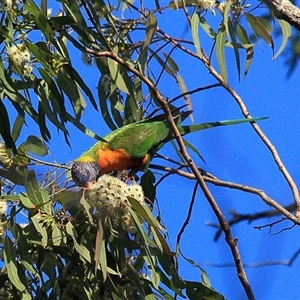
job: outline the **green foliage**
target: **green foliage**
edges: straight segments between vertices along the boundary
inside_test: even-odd
[[[47,15],[47,1],[41,1],[40,8],[36,1],[28,0],[23,4],[15,1],[4,7],[5,1],[1,3],[0,45],[1,49],[0,72],[0,134],[3,141],[0,145],[0,175],[4,182],[1,186],[1,200],[10,203],[10,209],[6,216],[5,227],[7,231],[1,243],[5,267],[0,272],[1,290],[10,293],[6,299],[59,299],[102,299],[155,299],[158,293],[165,299],[174,299],[174,295],[196,299],[225,299],[222,295],[214,290],[205,276],[197,281],[185,281],[179,274],[176,256],[166,241],[166,233],[159,216],[153,209],[156,196],[156,177],[149,171],[143,175],[140,183],[150,204],[145,207],[129,196],[130,215],[138,231],[131,235],[122,228],[105,227],[97,212],[97,205],[85,198],[85,194],[74,189],[69,182],[62,181],[69,167],[39,160],[49,154],[46,144],[54,136],[50,128],[56,128],[64,137],[70,147],[70,126],[74,126],[91,137],[101,140],[99,136],[84,125],[81,119],[88,105],[101,112],[103,118],[110,130],[154,116],[161,118],[163,110],[152,85],[163,95],[166,89],[160,85],[162,76],[168,78],[181,93],[182,103],[170,99],[169,104],[174,116],[185,116],[181,111],[182,107],[192,108],[188,85],[181,74],[181,64],[172,53],[176,47],[186,53],[192,52],[195,59],[203,62],[206,67],[216,59],[222,79],[226,82],[230,79],[227,70],[226,58],[230,49],[235,58],[237,73],[247,75],[252,64],[256,40],[262,39],[275,51],[272,20],[256,15],[245,1],[222,2],[215,6],[210,3],[199,5],[200,1],[171,1],[168,7],[162,8],[158,0],[152,3],[144,2],[148,9],[140,10],[129,1],[118,1],[114,6],[107,1],[59,1],[62,10],[54,16]],[[190,17],[191,23],[190,40],[178,44],[178,40],[170,37],[158,27],[161,18],[160,11],[174,13],[176,9],[183,9],[185,5],[194,10]],[[98,80],[97,91],[86,84],[86,78],[78,71],[76,61],[81,56]],[[291,34],[290,25],[283,21],[278,21],[282,32],[282,42],[274,58],[283,51]],[[29,119],[39,129],[41,137],[29,135],[25,141],[18,141]],[[205,124],[204,128],[255,121],[259,119],[232,120]],[[204,9],[216,10],[214,22],[204,13]],[[186,140],[185,144],[202,158],[198,150]],[[27,223],[21,224],[17,220],[22,213]],[[35,171],[38,165],[47,166],[42,172]],[[9,109],[14,110],[17,117],[7,113]],[[194,45],[190,49],[184,47],[190,44]],[[129,13],[130,17],[121,17]],[[210,58],[204,53],[210,53]]]

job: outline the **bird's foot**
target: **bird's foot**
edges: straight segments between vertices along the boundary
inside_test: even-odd
[[[135,171],[134,169],[130,171],[127,176],[127,180],[130,181],[131,181],[131,180],[136,182],[139,181],[139,178],[136,173],[136,169]]]

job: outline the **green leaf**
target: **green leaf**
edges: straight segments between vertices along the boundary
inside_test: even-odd
[[[8,113],[5,106],[4,105],[2,100],[0,100],[0,133],[5,143],[6,148],[11,149],[13,149],[14,152],[16,152],[16,147],[13,139],[11,135],[10,123]]]
[[[229,13],[231,8],[232,3],[226,1],[225,3],[224,1],[225,5],[225,6],[223,14],[223,23],[225,27],[226,33],[229,37],[229,32],[228,25],[231,21],[232,22],[229,17]]]
[[[99,111],[98,110],[97,105],[94,97],[88,86],[86,85],[84,81],[78,73],[71,65],[67,64],[66,63],[63,67],[66,72],[70,75],[70,77],[74,79],[80,87],[85,93],[88,97],[95,110]]]
[[[35,137],[37,136],[30,135],[25,142],[20,145],[20,149],[21,148],[27,152],[40,156],[44,156],[49,153],[48,152],[49,149],[48,148],[41,138]]]
[[[262,19],[260,19],[256,17],[251,14],[246,14],[246,18],[250,26],[257,37],[260,37],[265,40],[265,41],[272,49],[274,52],[274,44],[273,39],[270,33],[269,32],[269,28],[266,26],[267,25],[262,23]]]
[[[240,41],[244,47],[246,51],[246,63],[244,73],[245,78],[247,75],[253,59],[254,51],[254,45],[252,44],[251,43],[246,30],[239,24],[237,24],[236,29],[237,35]]]
[[[68,131],[65,127],[64,123],[59,121],[57,117],[58,114],[60,117],[65,119],[65,112],[61,113],[62,111],[59,107],[59,111],[52,111],[52,110],[50,106],[51,93],[51,87],[49,87],[47,83],[43,80],[41,80],[38,85],[37,92],[39,95],[39,108],[43,110],[48,119],[49,120],[59,129],[67,135]],[[53,100],[55,101],[54,104],[57,100]]]
[[[48,234],[46,229],[40,221],[40,214],[37,214],[31,217],[31,221],[34,226],[34,227],[39,234],[40,234],[42,238],[41,239],[41,245],[45,248],[47,247],[48,243]]]
[[[123,76],[124,74],[125,73],[121,71],[121,68],[119,64],[115,61],[109,58],[108,59],[108,65],[110,73],[110,76],[113,81],[120,90],[127,94],[130,94],[128,87],[125,81]]]
[[[57,84],[60,88],[68,97],[72,105],[77,120],[80,120],[81,114],[82,114],[85,107],[86,107],[86,103],[74,79],[62,68],[60,68],[57,74],[56,82]]]
[[[79,203],[81,197],[82,197],[81,193],[72,191],[65,191],[61,193],[57,195],[56,195],[51,199],[54,201],[59,201],[63,208],[67,210],[71,209],[73,207],[77,207]]]
[[[220,72],[223,79],[227,82],[227,73],[225,55],[224,51],[226,40],[226,33],[225,26],[222,24],[217,34],[216,39],[216,52],[218,63],[220,68]]]
[[[1,89],[2,87],[4,93],[12,102],[12,103],[17,110],[18,105],[20,110],[21,109],[27,113],[37,124],[38,121],[38,115],[36,111],[33,108],[30,102],[22,95],[16,90],[15,89],[15,85],[11,78],[7,73],[4,67],[4,65],[3,60],[0,60],[0,77]]]
[[[151,13],[150,13],[147,18],[146,27],[146,38],[143,44],[143,49],[145,49],[151,42],[155,34],[157,26],[157,20],[155,16]]]
[[[12,134],[11,134],[14,141],[15,142],[17,141],[18,137],[19,137],[24,124],[25,124],[25,114],[23,110],[20,114],[19,112],[15,120],[12,130]]]
[[[40,7],[40,9],[43,15],[46,16],[47,16],[47,11],[48,5],[47,1],[48,2],[47,0],[41,0]]]
[[[37,207],[36,206],[34,203],[33,204],[27,195],[26,194],[20,193],[19,198],[23,206],[24,206],[29,209],[33,209]]]
[[[107,83],[107,77],[105,76],[103,76],[99,79],[98,84],[98,94],[100,106],[101,113],[104,120],[108,127],[113,131],[117,129],[118,128],[115,124],[109,112],[107,104],[108,101],[107,100],[108,90],[107,85],[109,85],[108,81]]]
[[[75,22],[76,23],[81,25],[82,27],[87,29],[87,25],[85,21],[85,19],[81,13],[78,3],[75,1],[69,0],[71,1],[64,1],[62,2],[65,9],[66,13],[72,17]]]
[[[150,53],[151,53],[153,57],[161,66],[168,74],[174,78],[176,78],[176,76],[174,72],[166,63],[167,62],[163,60],[163,59],[158,56],[158,54],[149,48],[150,49],[148,49]]]
[[[27,196],[30,200],[30,202],[36,206],[43,204],[43,198],[41,194],[37,179],[33,170],[29,170],[25,168],[23,171],[23,181],[27,195]]]
[[[82,245],[78,244],[78,243],[76,239],[76,233],[75,229],[71,223],[72,222],[68,222],[66,225],[66,231],[69,236],[73,239],[75,249],[87,262],[91,263],[91,258],[90,253],[86,247]]]
[[[173,60],[171,56],[163,52],[163,54],[165,58],[166,61],[174,73],[175,73],[179,72],[179,68],[175,61]]]
[[[51,238],[52,241],[54,246],[65,246],[66,244],[66,235],[64,231],[59,227],[56,225],[55,225],[52,231]]]
[[[4,250],[3,252],[5,264],[8,275],[9,278],[13,285],[23,294],[23,298],[22,299],[30,300],[31,298],[27,290],[27,284],[24,273],[23,273],[18,264],[16,260],[17,255],[11,239],[6,235],[4,241]]]
[[[199,21],[201,26],[203,29],[208,35],[210,37],[214,40],[217,34],[206,20],[203,16],[199,17]]]
[[[230,39],[231,37],[232,44],[234,51],[235,58],[237,70],[239,81],[240,79],[241,68],[240,61],[239,50],[239,46],[237,42],[233,26],[231,21],[229,19],[227,25],[229,33]]]
[[[51,102],[53,109],[60,117],[64,122],[67,120],[66,117],[66,113],[65,115],[66,108],[64,104],[64,100],[63,96],[59,91],[57,86],[52,78],[51,78],[46,70],[42,68],[37,68],[40,73],[46,84],[46,87],[45,85],[43,86],[47,88],[47,93],[45,93],[45,94]]]
[[[127,124],[130,123],[136,122],[141,120],[143,116],[142,115],[143,112],[142,111],[141,107],[139,107],[137,102],[135,98],[130,95],[128,95],[126,99],[125,106],[125,121]]]
[[[183,77],[179,74],[177,72],[176,77],[177,81],[181,91],[183,94],[186,93],[184,96],[184,99],[189,111],[191,111],[193,110],[191,101],[190,97],[188,93],[188,90],[184,81]],[[191,113],[190,117],[192,122],[194,121],[193,115]]]
[[[94,271],[97,271],[98,262],[99,262],[101,273],[102,271],[103,281],[105,282],[107,278],[108,272],[107,262],[106,253],[106,243],[104,238],[103,237],[103,232],[102,221],[103,220],[99,219],[99,224],[98,224],[96,241],[95,250],[95,254],[94,261],[95,259],[96,270]]]
[[[199,36],[199,22],[200,22],[199,18],[199,14],[196,12],[192,15],[191,24],[192,36],[194,43],[194,45],[196,49],[196,51],[200,59],[204,56],[203,55],[201,49],[200,41]]]
[[[39,119],[38,123],[39,127],[42,137],[45,141],[49,141],[51,139],[51,135],[49,130],[48,129],[46,125],[46,116],[44,110],[42,108],[41,103],[39,103],[38,106]]]
[[[67,113],[67,119],[81,131],[87,135],[93,138],[101,141],[102,140],[103,142],[103,138],[102,138],[98,135],[89,129],[79,121],[76,119],[71,115]]]
[[[43,258],[40,269],[43,272],[48,276],[53,285],[54,285],[57,278],[56,268],[59,267],[63,267],[61,266],[63,265],[58,263],[57,254],[52,251],[48,251],[46,250],[44,255],[42,256]]]
[[[156,196],[156,189],[154,184],[155,182],[155,177],[152,172],[148,169],[147,172],[144,173],[141,178],[140,184],[146,197],[152,202],[153,204]]]
[[[276,59],[279,55],[284,49],[290,36],[291,36],[291,27],[289,23],[284,20],[280,19],[277,19],[278,22],[281,28],[282,32],[282,42],[280,46],[280,47],[277,52],[274,56],[273,59]]]
[[[35,2],[31,0],[27,0],[24,4],[24,6],[28,11],[32,13],[32,15],[31,15],[35,22],[37,26],[46,37],[48,41],[51,41],[53,38],[52,34],[52,30],[45,15],[43,14],[35,3]]]
[[[158,221],[153,215],[149,208],[147,206],[143,205],[141,205],[138,201],[134,199],[129,197],[129,201],[134,209],[138,214],[138,215],[144,219],[152,226],[162,231],[166,231],[165,229]]]
[[[193,151],[205,164],[205,161],[203,157],[196,147],[195,147],[190,143],[186,140],[184,138],[183,141],[186,147]]]
[[[52,75],[54,74],[51,66],[50,63],[54,58],[53,54],[47,49],[46,45],[42,42],[41,42],[34,44],[27,41],[25,41],[26,46],[29,50],[36,58],[39,62],[45,69],[48,73]]]
[[[225,299],[222,295],[211,288],[209,288],[202,283],[198,282],[189,281],[185,281],[186,287],[186,293],[190,300],[197,300],[201,299],[210,300],[225,300]]]

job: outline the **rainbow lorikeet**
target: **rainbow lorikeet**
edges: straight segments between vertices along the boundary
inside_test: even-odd
[[[99,141],[86,151],[78,158],[74,160],[71,171],[72,178],[77,186],[91,189],[93,185],[101,175],[114,171],[118,171],[126,169],[146,170],[155,153],[167,142],[175,138],[166,121],[159,121],[147,120],[123,126],[105,136],[103,141]],[[225,125],[230,125],[259,120],[265,118],[256,118],[252,119],[244,119],[206,123],[184,126],[177,126],[181,136],[192,132]]]

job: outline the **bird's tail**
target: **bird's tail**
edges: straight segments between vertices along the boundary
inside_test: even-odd
[[[257,118],[250,118],[231,120],[227,120],[215,122],[211,122],[198,124],[190,125],[178,126],[179,133],[182,135],[185,135],[192,132],[208,129],[221,126],[234,125],[244,123],[254,122],[262,120],[268,119],[268,117],[259,117]]]

